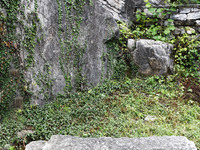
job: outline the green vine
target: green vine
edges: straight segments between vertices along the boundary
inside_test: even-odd
[[[0,39],[0,65],[1,69],[0,78],[0,106],[1,110],[7,110],[12,106],[16,105],[16,99],[20,99],[24,100],[29,99],[28,89],[27,84],[24,78],[25,71],[34,64],[34,50],[36,43],[35,39],[37,31],[37,25],[39,21],[37,14],[37,0],[34,1],[35,9],[32,13],[27,15],[26,17],[24,13],[25,7],[20,0],[4,0],[0,2],[1,7],[0,12],[0,30],[1,34]],[[21,54],[27,53],[25,60],[22,60]],[[25,25],[27,24],[32,24],[31,25]]]
[[[18,9],[20,1],[18,0],[14,1],[4,0],[0,2],[1,9],[2,8],[3,8],[0,12],[0,42],[0,65],[1,69],[0,78],[0,110],[4,110],[9,108],[10,106],[10,101],[14,99],[18,91],[19,92],[21,93],[22,89],[21,84],[20,86],[21,81],[20,74],[21,76],[20,69],[20,65],[19,67],[20,62],[19,55],[19,46],[16,40],[15,33],[16,24],[17,20],[17,16],[16,16]],[[7,12],[5,14],[3,10]]]
[[[81,61],[84,52],[84,48],[81,48],[79,44],[78,39],[80,29],[80,25],[82,21],[81,15],[83,12],[83,7],[86,3],[85,0],[65,0],[63,1],[64,5],[64,10],[62,7],[62,1],[57,0],[58,8],[58,20],[59,28],[58,33],[60,41],[60,46],[62,51],[59,59],[60,61],[60,66],[62,71],[65,76],[66,84],[66,91],[70,92],[70,91],[74,89],[71,87],[75,87],[76,90],[81,90],[82,85],[84,84],[86,79],[83,77],[81,72],[82,70]],[[65,20],[68,25],[67,24],[65,28],[63,28],[62,24],[64,20]],[[70,75],[73,74],[73,76]]]

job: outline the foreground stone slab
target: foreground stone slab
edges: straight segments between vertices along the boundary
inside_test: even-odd
[[[195,146],[194,142],[190,141],[185,137],[179,136],[167,136],[159,137],[153,136],[153,137],[131,138],[126,138],[128,137],[120,138],[112,138],[108,137],[98,138],[82,138],[69,136],[59,135],[53,135],[49,141],[48,142],[42,141],[34,141],[27,145],[25,150],[198,150]]]

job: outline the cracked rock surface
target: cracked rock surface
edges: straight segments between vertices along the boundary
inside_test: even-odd
[[[107,57],[103,61],[102,58],[103,54],[107,52],[106,41],[114,37],[118,31],[118,26],[113,17],[102,5],[95,0],[92,0],[92,6],[88,0],[84,6],[83,5],[81,16],[82,20],[77,38],[78,48],[70,48],[70,53],[67,53],[67,48],[62,48],[61,42],[72,41],[72,36],[73,24],[74,22],[69,23],[65,11],[65,0],[60,0],[60,7],[56,1],[48,0],[37,0],[37,12],[40,23],[36,35],[36,39],[42,39],[36,43],[33,56],[34,60],[33,65],[26,71],[25,76],[26,82],[28,83],[28,87],[32,93],[32,104],[41,105],[46,101],[53,100],[59,92],[62,94],[67,84],[66,81],[66,74],[70,78],[72,86],[75,87],[77,67],[81,70],[79,75],[85,79],[87,83],[87,85],[80,86],[84,88],[97,85],[106,76],[107,70]],[[21,0],[21,4],[25,6],[25,15],[27,19],[35,10],[35,2],[31,1]],[[26,62],[27,57],[29,57],[29,53],[23,48],[21,55],[23,62]],[[75,60],[75,56],[79,51],[84,53],[76,59],[78,59],[76,66],[73,66]],[[59,8],[61,13],[61,26],[58,22],[59,14]],[[24,23],[28,26],[33,26],[28,21]],[[62,57],[62,53],[70,58],[66,61],[67,58]],[[72,12],[71,14],[73,19],[77,17],[73,16],[76,12]],[[47,87],[45,83],[51,83],[51,85]],[[22,31],[18,27],[18,34],[20,31],[24,35]],[[69,37],[67,41],[65,37]],[[60,67],[62,63],[63,68]]]
[[[168,43],[166,43],[159,41],[149,40],[145,39],[141,39],[136,41],[135,48],[133,52],[133,60],[135,64],[139,66],[139,68],[138,72],[148,76],[149,75],[167,75],[172,73],[173,71],[173,59],[171,58],[171,54],[173,49],[173,45]]]

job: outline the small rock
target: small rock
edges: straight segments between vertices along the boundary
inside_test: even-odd
[[[158,119],[157,118],[153,116],[149,115],[148,114],[144,120],[148,122],[150,121],[154,121]]]
[[[200,19],[200,13],[198,12],[193,12],[195,13],[190,13],[187,15],[187,19],[190,20]]]
[[[196,20],[196,23],[199,27],[200,25],[200,20]]]
[[[172,15],[171,15],[170,19],[171,17],[171,19],[184,21],[187,20],[187,15],[185,14],[174,14]]]
[[[173,25],[175,24],[173,23],[174,22],[164,21],[164,26]]]
[[[185,33],[185,29],[183,28],[181,28],[181,34],[183,35]]]
[[[31,130],[23,130],[17,133],[18,138],[19,137],[22,138],[26,136],[28,134],[33,134],[35,132]]]
[[[10,150],[11,145],[10,144],[6,144],[3,149],[4,150]]]
[[[173,60],[170,56],[173,48],[173,45],[159,41],[149,40],[145,39],[141,39],[136,41],[136,48],[133,52],[132,56],[133,58],[133,62],[139,67],[138,72],[146,76],[157,75],[167,75],[173,72]]]
[[[136,41],[133,39],[128,39],[128,44],[127,45],[129,46],[127,46],[129,50],[133,51],[135,48]]]
[[[180,9],[180,12],[181,14],[190,13],[191,9],[190,11],[190,8],[184,8]]]
[[[192,8],[191,11],[194,12],[199,12],[200,10],[200,9],[196,8]]]
[[[176,28],[174,31],[175,36],[176,35],[179,35],[181,33],[181,29],[180,28]]]
[[[186,29],[187,34],[194,34],[195,33],[195,29],[194,29],[190,27],[186,27],[185,29]]]

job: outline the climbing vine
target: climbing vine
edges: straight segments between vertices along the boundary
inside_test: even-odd
[[[20,0],[4,0],[0,2],[1,7],[0,12],[0,30],[1,34],[0,39],[0,65],[1,69],[0,78],[0,107],[3,112],[12,106],[16,107],[19,102],[21,106],[23,101],[29,98],[28,89],[27,84],[24,78],[25,71],[34,64],[34,56],[35,38],[37,30],[37,23],[39,20],[36,13],[37,7],[37,0],[34,1],[35,5],[35,9],[36,10],[27,15],[26,17],[24,13],[25,7]],[[22,59],[24,49],[27,53],[27,57],[23,60]],[[32,24],[31,25],[25,25],[27,24]],[[20,100],[20,102],[17,101]]]
[[[75,87],[76,90],[81,90],[81,88],[85,81],[85,79],[82,75],[81,70],[82,72],[82,65],[81,67],[82,58],[85,47],[83,48],[79,45],[78,38],[80,30],[80,25],[82,21],[82,19],[81,15],[83,12],[83,7],[86,3],[86,1],[84,0],[67,0],[61,1],[57,0],[58,6],[58,21],[59,27],[58,31],[60,43],[61,50],[62,50],[60,57],[60,66],[62,71],[65,76],[66,84],[66,91],[69,92],[74,88],[71,87]],[[64,20],[67,24],[66,27],[63,27],[63,24]],[[64,3],[64,5],[61,4]],[[64,8],[61,7],[64,6]]]
[[[20,64],[19,57],[19,46],[15,36],[15,24],[17,20],[17,16],[16,16],[20,0],[12,1],[5,0],[0,2],[1,9],[0,12],[0,61],[1,72],[0,73],[0,106],[1,110],[7,109],[9,106],[10,99],[14,99],[14,97],[16,94],[16,90],[20,85],[21,80],[20,75],[20,69],[19,62]]]

